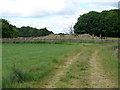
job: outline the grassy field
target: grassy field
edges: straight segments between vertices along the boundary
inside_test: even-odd
[[[57,64],[63,63],[62,62],[62,58],[66,57],[75,50],[78,46],[79,45],[75,45],[57,44],[48,44],[30,43],[3,43],[3,87],[15,87],[17,86],[12,86],[10,85],[15,85],[18,82],[26,82],[34,80],[34,81],[42,78],[50,73],[53,67]],[[12,83],[13,81],[13,84]]]
[[[37,88],[48,88],[52,87],[63,88],[89,88],[94,86],[89,82],[91,82],[91,78],[92,72],[91,73],[92,65],[95,62],[91,63],[90,62],[94,57],[101,66],[100,67],[96,67],[94,68],[99,68],[97,72],[101,72],[100,74],[102,73],[104,77],[106,77],[111,80],[116,85],[113,85],[113,87],[117,87],[118,73],[118,56],[117,58],[118,51],[117,53],[118,48],[117,43],[86,43],[70,43],[66,42],[68,43],[58,43],[60,44],[54,43],[3,43],[3,50],[2,54],[3,54],[2,58],[3,70],[3,86],[4,88],[9,87],[32,88],[32,87]],[[95,54],[94,55],[95,51],[99,52]],[[99,71],[99,69],[101,69],[104,71]]]
[[[113,44],[109,45],[108,43],[103,43],[105,44],[100,43],[102,44],[83,44],[81,53],[74,63],[70,66],[70,68],[66,71],[65,76],[64,74],[56,84],[56,87],[61,88],[111,88],[115,87],[114,88],[118,87],[118,59],[117,54],[118,56],[116,49],[116,45],[118,44]],[[90,83],[94,80],[92,79],[91,80],[91,75],[93,72],[93,78],[96,78],[95,81],[94,81],[96,86],[93,85],[95,84]],[[111,85],[105,78],[107,78],[109,78],[112,83]],[[95,58],[97,62],[96,64],[95,61],[90,62],[92,58]],[[97,55],[92,55],[97,49],[98,53]],[[109,85],[104,86],[104,80],[106,85],[107,82],[108,84]],[[91,68],[96,71],[93,71],[91,73]],[[100,83],[99,87],[96,83]],[[103,81],[101,80],[97,80],[97,79],[103,79]],[[101,65],[99,68],[99,64]],[[102,78],[101,77],[101,76],[104,77],[104,78]],[[100,78],[99,77],[99,73],[100,75]],[[98,66],[95,66],[96,65]],[[99,82],[100,81],[102,82]]]

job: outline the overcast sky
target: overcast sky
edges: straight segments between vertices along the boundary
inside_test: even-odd
[[[77,18],[81,15],[90,11],[96,11],[100,12],[103,10],[107,10],[114,9],[118,8],[118,1],[120,0],[0,0],[1,5],[0,6],[0,17],[8,20],[12,24],[18,26],[16,27],[26,26],[30,26],[38,28],[38,29],[41,28],[47,27],[48,29],[49,30],[54,32],[55,33],[65,32],[65,31],[68,27],[70,25],[73,23],[77,22]]]

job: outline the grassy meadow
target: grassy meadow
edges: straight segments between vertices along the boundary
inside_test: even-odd
[[[3,75],[2,73],[3,82],[2,84],[3,88],[7,88],[11,87],[16,88],[16,87],[25,88],[33,88],[31,87],[38,88],[36,87],[41,88],[41,87],[45,88],[45,84],[53,80],[50,80],[56,71],[56,67],[58,67],[66,62],[66,58],[71,58],[78,53],[80,53],[80,55],[75,59],[73,63],[71,63],[69,67],[65,69],[65,74],[61,76],[59,81],[55,84],[56,87],[61,88],[71,88],[75,87],[82,88],[87,88],[92,87],[90,83],[90,76],[91,74],[90,69],[91,67],[89,62],[91,57],[91,56],[95,50],[98,50],[97,60],[100,62],[104,71],[105,75],[111,79],[116,83],[118,79],[118,56],[117,58],[118,52],[118,44],[116,43],[95,43],[91,42],[81,43],[63,42],[65,43],[3,43],[2,45],[3,52],[2,50],[2,55]],[[42,83],[39,82],[43,81],[42,82]]]
[[[114,85],[115,83],[114,88],[117,88],[118,86],[118,53],[117,49],[118,49],[117,45],[119,44],[115,43],[82,43],[82,48],[80,52],[81,52],[81,53],[77,59],[76,58],[75,64],[74,62],[66,72],[65,75],[60,78],[60,82],[59,80],[56,84],[57,89],[58,88],[94,88],[91,83],[92,82],[90,77],[92,72],[91,71],[91,66],[94,68],[96,68],[98,67],[94,67],[93,63],[95,62],[93,62],[91,63],[92,65],[90,65],[90,59],[93,57],[93,58],[96,57],[96,61],[98,61],[101,66],[99,69],[102,69],[97,71],[98,72],[102,73],[103,77],[105,77],[110,78],[110,79],[113,83]],[[98,50],[98,54],[96,56],[92,55],[96,50]],[[101,86],[102,87],[97,87],[100,88],[110,88],[110,86],[106,87],[107,86],[102,86],[102,83]],[[97,80],[96,83],[99,83]],[[103,70],[103,72],[100,71]]]
[[[3,87],[15,87],[17,86],[12,86],[10,85],[15,85],[18,81],[18,83],[22,82],[26,82],[34,80],[37,80],[42,78],[50,73],[53,67],[57,64],[62,63],[62,58],[66,57],[75,50],[78,46],[78,45],[55,44],[51,44],[27,43],[3,43],[3,77]],[[20,76],[15,76],[18,75]]]

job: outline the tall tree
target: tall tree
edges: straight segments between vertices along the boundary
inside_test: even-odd
[[[77,22],[74,27],[74,32],[78,34],[88,33],[90,34],[94,34],[100,36],[98,35],[102,34],[102,36],[118,37],[119,25],[120,22],[118,18],[120,17],[119,12],[120,14],[120,9],[115,9],[113,10],[108,10],[110,11],[105,10],[100,13],[98,12],[92,11],[88,13],[84,14],[79,17]]]
[[[7,20],[3,19],[0,20],[2,23],[2,37],[5,38],[14,38],[18,37],[19,33],[18,28],[17,30],[16,26],[11,25]]]
[[[45,36],[50,34],[54,34],[52,33],[54,32],[47,30],[47,28],[45,28],[39,29],[27,26],[26,27],[24,26],[19,29],[20,33],[20,37],[34,37]]]

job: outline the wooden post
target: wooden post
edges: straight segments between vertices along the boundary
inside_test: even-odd
[[[94,34],[92,34],[92,39],[94,39]]]
[[[100,35],[100,40],[101,38],[101,33]]]

